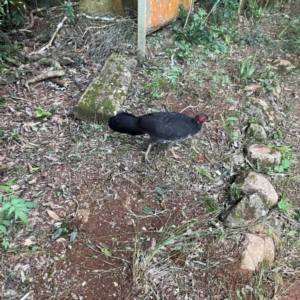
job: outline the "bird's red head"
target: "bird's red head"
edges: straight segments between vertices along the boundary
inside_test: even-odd
[[[206,114],[202,113],[200,114],[199,114],[195,116],[195,120],[199,123],[208,122],[210,122],[209,118]]]

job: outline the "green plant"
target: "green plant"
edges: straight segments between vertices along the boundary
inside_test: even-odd
[[[298,222],[300,223],[300,209],[295,209],[294,212],[294,219]]]
[[[17,26],[23,23],[24,21],[23,12],[24,12],[26,8],[25,1],[15,0],[3,0],[1,1],[0,2],[0,27],[4,28],[5,27],[9,27],[9,28]]]
[[[75,21],[75,17],[74,8],[73,8],[71,0],[68,0],[64,2],[61,5],[61,9],[64,15],[69,18],[70,21],[74,23]]]
[[[218,206],[214,199],[209,197],[205,197],[204,201],[205,205],[210,212],[214,212],[218,211]]]
[[[276,140],[280,139],[283,135],[282,131],[278,130],[273,134],[274,141],[275,140]]]
[[[235,40],[236,43],[241,43],[239,44],[244,45],[246,44],[250,46],[259,45],[264,43],[265,42],[265,38],[262,36],[261,31],[260,29],[256,28],[253,29],[239,37],[236,37]]]
[[[0,225],[0,231],[1,231],[6,234],[6,230],[5,226],[9,226],[11,224],[8,220],[12,218],[12,216],[16,222],[17,219],[21,219],[25,224],[28,224],[27,216],[26,215],[29,211],[31,209],[37,206],[38,204],[34,202],[31,202],[27,201],[23,198],[19,198],[15,195],[10,196],[6,196],[0,195],[0,203],[2,207],[0,213],[0,223],[2,226]]]
[[[162,73],[158,68],[149,71],[148,70],[144,70],[144,76],[145,76],[147,80],[145,83],[145,92],[146,94],[150,94],[153,98],[159,98],[164,89],[164,88],[168,87],[169,79],[169,78]],[[177,78],[174,77],[174,71],[171,76],[173,77],[169,80],[177,81]],[[171,70],[170,68],[169,71]]]
[[[289,199],[287,199],[285,194],[284,193],[281,199],[278,203],[278,208],[282,210],[287,211],[288,209],[288,205],[287,200]]]
[[[263,7],[260,3],[260,1],[256,0],[248,0],[247,3],[247,8],[245,12],[247,17],[250,18],[254,18],[252,19],[258,20],[262,17],[265,7]]]
[[[232,198],[236,200],[240,198],[240,188],[238,184],[234,182],[230,185],[229,189],[229,193],[231,197]]]
[[[2,240],[1,244],[6,250],[10,244],[7,237],[3,236],[7,234],[7,230],[12,224],[12,220],[16,221],[19,219],[26,225],[29,223],[27,218],[27,214],[30,210],[38,205],[37,203],[33,202],[29,202],[22,198],[20,198],[15,195],[8,196],[0,195],[0,237]],[[6,182],[7,191],[14,191],[9,187],[8,187]],[[3,189],[3,186],[0,187]]]
[[[279,151],[280,151],[281,155],[281,161],[279,166],[275,166],[274,169],[275,172],[281,173],[285,171],[289,171],[289,168],[291,164],[291,159],[292,155],[291,154],[291,150],[289,147],[285,146],[280,146],[275,148]]]
[[[167,77],[170,83],[174,86],[176,86],[180,72],[181,72],[180,68],[178,66],[174,66],[170,68],[168,68],[166,69]]]
[[[291,20],[278,35],[278,39],[283,38],[285,43],[284,42],[284,47],[289,49],[289,50],[293,49],[298,50],[300,49],[300,41],[299,37],[300,31],[300,15],[295,15]]]
[[[1,245],[4,249],[8,249],[9,245],[10,245],[9,240],[7,237],[4,237],[2,240]]]
[[[273,92],[278,84],[277,83],[277,76],[275,72],[274,73],[274,69],[271,65],[267,65],[265,69],[258,74],[257,73],[256,79],[259,83],[260,82],[264,90],[268,92]]]
[[[227,127],[229,125],[233,126],[235,122],[239,120],[238,118],[234,116],[230,116],[225,119],[226,118],[222,115],[220,115],[222,123],[222,124],[223,127]]]
[[[19,132],[18,128],[13,128],[11,134],[10,132],[9,140],[14,140],[18,139],[18,136]]]
[[[224,52],[228,52],[226,46],[217,40],[220,32],[220,27],[213,27],[209,28],[206,26],[206,22],[209,15],[207,13],[204,9],[199,8],[198,12],[190,16],[188,26],[184,27],[179,24],[174,27],[175,35],[175,44],[178,48],[176,54],[178,58],[184,58],[191,54],[191,47],[201,45],[208,49],[217,50]],[[186,15],[186,14],[180,11],[181,17],[182,21]]]
[[[48,119],[46,118],[50,116],[53,114],[49,111],[44,111],[41,109],[36,109],[36,117],[39,118],[43,118],[43,121],[45,121]]]
[[[250,80],[254,78],[257,69],[255,65],[256,55],[252,60],[252,56],[250,56],[245,60],[239,61],[238,64],[238,74],[236,77],[236,78],[239,82],[243,82],[247,84],[249,81]]]
[[[204,176],[210,179],[211,180],[213,180],[213,178],[211,174],[208,170],[204,169],[202,169],[198,166],[195,166],[195,169],[199,177],[202,178]]]

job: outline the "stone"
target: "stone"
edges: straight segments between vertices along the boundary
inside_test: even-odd
[[[281,153],[278,151],[272,148],[270,148],[260,144],[251,144],[253,145],[249,145],[248,150],[247,148],[248,159],[254,163],[258,161],[263,168],[270,167],[272,167],[280,165],[281,159]]]
[[[125,15],[122,3],[122,0],[100,0],[102,1],[94,0],[80,0],[79,3],[79,9],[80,13],[85,13],[91,15],[96,15],[100,13],[108,13],[110,12],[123,16]]]
[[[268,212],[268,210],[259,194],[255,193],[251,195],[246,195],[234,206],[228,211],[224,211],[221,215],[221,218],[227,226],[233,228],[251,225],[252,224],[260,218],[258,217],[265,216]]]
[[[267,140],[267,134],[263,126],[260,125],[255,123],[251,123],[247,130],[247,134],[248,136],[253,138],[258,141],[262,142]]]
[[[268,125],[275,127],[277,123],[280,118],[277,115],[273,105],[266,99],[262,99],[254,97],[249,97],[247,98],[246,107],[246,113],[252,118],[254,122],[263,126],[265,130],[267,129]]]
[[[230,159],[233,166],[239,166],[244,164],[244,156],[241,154],[235,154],[231,155]]]
[[[108,59],[105,64],[98,77],[95,78],[81,97],[74,109],[74,114],[77,119],[88,121],[101,123],[106,125],[110,116],[114,115],[116,111],[120,110],[122,104],[126,97],[129,86],[131,82],[132,74],[137,64],[136,60],[128,56],[120,55],[113,53]]]
[[[246,234],[245,241],[244,240],[245,249],[242,254],[242,259],[240,267],[246,270],[255,271],[258,267],[260,262],[266,261],[270,263],[274,262],[275,254],[275,249],[273,241],[271,237],[267,236],[263,236],[263,237],[252,234]]]
[[[268,208],[270,208],[276,205],[277,205],[278,199],[278,195],[275,190],[273,186],[270,182],[264,175],[251,171],[245,173],[243,172],[237,176],[236,180],[235,182],[240,186],[240,190],[243,194],[250,195],[256,193],[261,197],[264,202],[264,205]]]

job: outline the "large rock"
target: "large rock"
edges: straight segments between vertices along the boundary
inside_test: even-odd
[[[241,175],[237,177],[236,182],[239,183],[241,192],[247,195],[250,195],[256,193],[263,199],[265,205],[270,208],[276,205],[277,205],[278,200],[278,196],[273,186],[270,182],[265,176],[255,172],[251,171],[249,172]]]
[[[123,0],[80,0],[79,3],[79,9],[81,13],[84,13],[92,15],[96,15],[99,13],[107,13],[111,12],[117,14],[121,16],[125,16],[123,8],[122,1]]]
[[[249,160],[253,162],[254,163],[259,162],[262,168],[271,167],[277,166],[280,165],[281,159],[281,153],[278,151],[272,148],[270,148],[260,144],[253,144],[248,147],[247,151]]]
[[[247,135],[250,137],[252,137],[256,140],[262,142],[267,140],[267,135],[265,130],[264,127],[258,124],[254,123],[252,123],[249,127],[247,131]]]
[[[261,99],[254,97],[249,97],[245,102],[246,104],[245,111],[242,115],[242,119],[245,119],[245,121],[249,120],[249,118],[253,120],[255,123],[262,125],[267,132],[270,125],[271,127],[275,127],[280,118],[276,113],[276,112],[272,103],[266,99]]]
[[[263,237],[251,234],[246,234],[245,243],[244,241],[245,249],[242,256],[241,268],[246,270],[255,271],[258,267],[260,262],[266,261],[272,263],[275,257],[275,249],[273,241],[271,237],[267,236]]]
[[[258,194],[255,193],[251,195],[245,195],[239,202],[239,203],[234,206],[229,210],[225,211],[221,214],[221,218],[227,226],[232,228],[241,227],[253,224],[259,217],[264,216],[268,213],[268,209],[261,198]]]
[[[107,60],[101,72],[97,78],[95,78],[80,99],[74,110],[75,117],[82,120],[107,124],[109,117],[122,108],[121,106],[126,97],[129,86],[131,82],[132,74],[137,64],[136,60],[128,56],[120,55],[114,53]]]

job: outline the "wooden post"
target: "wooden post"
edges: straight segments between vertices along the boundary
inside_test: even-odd
[[[138,56],[141,61],[143,61],[145,57],[146,53],[146,1],[148,0],[138,0],[138,47]]]

